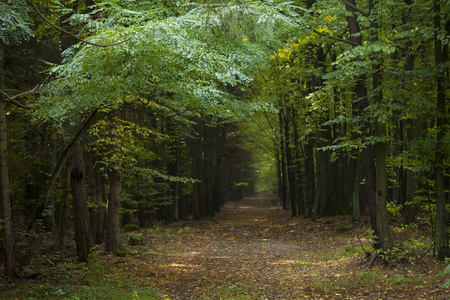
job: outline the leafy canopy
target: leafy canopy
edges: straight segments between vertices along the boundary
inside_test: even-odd
[[[196,5],[187,13],[168,17],[152,14],[156,11],[131,10],[137,5],[127,7],[120,5],[136,1],[108,1],[97,5],[95,10],[89,15],[84,16],[85,20],[93,19],[92,15],[106,15],[99,20],[86,21],[87,29],[93,32],[88,41],[95,43],[113,43],[129,38],[131,40],[112,47],[97,47],[80,44],[75,45],[64,52],[64,63],[51,69],[52,80],[46,86],[45,95],[38,104],[36,115],[59,122],[78,116],[80,111],[88,111],[95,108],[117,108],[128,102],[143,99],[186,113],[203,115],[207,114],[219,118],[243,117],[253,109],[252,105],[236,99],[227,89],[249,84],[267,54],[276,49],[280,35],[285,31],[291,30],[294,25],[287,16],[278,12],[281,8],[275,5],[258,2],[250,2],[232,5],[212,4]],[[77,20],[82,20],[82,15],[76,15]],[[287,7],[286,2],[277,5]]]

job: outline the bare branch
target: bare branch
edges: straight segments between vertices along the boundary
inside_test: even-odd
[[[131,37],[128,38],[122,41],[110,44],[99,44],[90,42],[83,39],[58,26],[54,24],[41,13],[35,4],[30,1],[31,0],[26,0],[27,3],[33,7],[33,8],[40,17],[47,23],[54,28],[66,34],[71,36],[80,41],[83,43],[94,46],[99,47],[108,47],[118,45],[123,43],[131,39]]]
[[[27,109],[30,109],[30,107],[23,104],[15,100],[17,98],[31,94],[39,93],[38,89],[39,85],[36,85],[34,88],[28,91],[12,96],[12,97],[2,90],[0,90],[0,93],[4,95],[7,99],[7,101],[19,107]]]

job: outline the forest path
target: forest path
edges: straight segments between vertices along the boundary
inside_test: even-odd
[[[341,267],[333,260],[327,260],[333,251],[345,245],[349,239],[348,235],[344,235],[339,238],[331,238],[338,235],[334,228],[322,227],[321,223],[311,223],[309,219],[297,218],[290,218],[290,212],[280,208],[275,199],[264,195],[260,195],[239,201],[226,203],[214,219],[174,224],[152,239],[152,249],[148,253],[150,260],[148,266],[151,275],[157,278],[158,289],[165,291],[164,298],[175,299],[293,299],[312,294],[310,279],[317,280],[320,286],[325,278],[341,273],[335,269]],[[325,251],[317,253],[318,249]]]
[[[369,242],[363,238],[367,235],[362,225],[353,225],[347,216],[324,218],[314,222],[306,218],[290,218],[290,210],[282,210],[273,198],[262,195],[240,201],[227,203],[213,219],[179,222],[154,229],[142,230],[137,233],[144,235],[147,243],[141,246],[130,246],[122,271],[135,276],[136,280],[142,280],[141,285],[153,287],[161,292],[160,299],[307,299],[445,299],[445,290],[439,287],[445,278],[434,276],[429,278],[428,274],[438,274],[440,270],[431,257],[418,259],[410,264],[392,264],[387,267],[380,262],[376,272],[372,272],[367,269],[368,262],[361,251],[361,241],[367,248]]]

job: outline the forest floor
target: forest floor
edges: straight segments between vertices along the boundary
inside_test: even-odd
[[[1,298],[24,299],[51,298],[68,299],[277,299],[450,299],[450,290],[441,287],[450,277],[442,273],[447,264],[436,260],[417,229],[410,232],[406,229],[396,235],[405,242],[396,248],[395,258],[386,263],[379,257],[371,264],[371,258],[364,252],[372,250],[364,224],[355,225],[345,216],[320,219],[314,222],[306,218],[291,218],[289,210],[282,210],[275,200],[264,196],[257,196],[240,201],[227,203],[213,219],[181,222],[128,232],[124,236],[124,244],[131,236],[143,241],[143,245],[127,246],[127,255],[123,257],[105,254],[100,249],[83,270],[67,262],[54,263],[55,256],[48,257],[47,266],[53,267],[43,271],[48,276],[41,276],[32,283],[24,282],[15,289],[6,290]]]

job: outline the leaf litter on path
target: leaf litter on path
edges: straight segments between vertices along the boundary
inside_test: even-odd
[[[129,255],[128,269],[136,263],[134,270],[139,277],[143,277],[162,292],[162,299],[348,299],[445,299],[448,291],[440,287],[446,277],[436,275],[443,269],[443,265],[432,263],[433,257],[426,255],[417,263],[400,264],[394,263],[386,265],[379,263],[369,270],[362,249],[359,253],[356,249],[361,248],[361,238],[367,235],[362,226],[352,224],[346,216],[323,219],[315,222],[305,218],[290,218],[290,212],[275,205],[273,199],[266,197],[254,197],[226,204],[214,219],[181,222],[163,226],[158,233],[146,231],[148,246],[135,246],[135,251]]]

